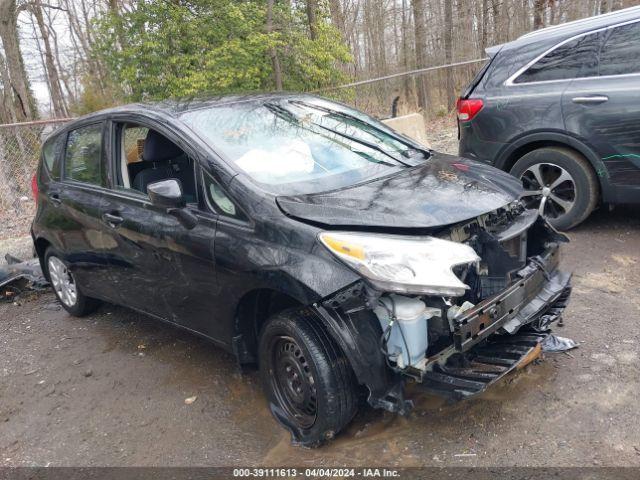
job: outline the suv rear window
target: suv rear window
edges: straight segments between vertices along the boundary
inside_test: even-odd
[[[67,138],[64,167],[65,178],[81,182],[102,186],[106,186],[106,177],[102,162],[102,124],[96,124],[70,131]]]
[[[617,27],[611,30],[600,53],[600,65],[599,72],[600,76],[629,74],[640,72],[640,22],[634,23]]]
[[[598,52],[600,43],[601,33],[593,33],[572,40],[556,48],[543,57],[537,62],[515,79],[514,83],[526,83],[597,76]]]

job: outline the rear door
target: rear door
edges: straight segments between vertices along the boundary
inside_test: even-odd
[[[113,246],[113,240],[106,229],[102,219],[106,204],[104,193],[108,184],[108,177],[105,163],[104,140],[104,122],[96,122],[70,130],[66,136],[62,161],[62,175],[61,182],[52,183],[47,193],[47,199],[58,212],[57,220],[47,227],[54,231],[63,249],[63,254],[84,294],[108,300],[118,298],[114,294],[108,270],[107,253]]]
[[[564,129],[561,99],[571,80],[584,74],[585,65],[589,64],[590,58],[594,57],[598,47],[597,38],[583,37],[575,39],[569,38],[548,49],[518,70],[501,85],[494,88],[488,88],[484,107],[477,118],[482,118],[482,122],[471,122],[461,125],[461,128],[474,128],[478,137],[488,143],[486,148],[495,148],[491,142],[510,142],[523,135],[542,130],[557,131]]]
[[[563,107],[566,129],[591,147],[603,163],[604,168],[596,173],[607,176],[610,183],[614,185],[635,185],[640,187],[640,21],[636,21],[601,31],[601,46],[598,53],[598,66],[594,74],[586,78],[574,79],[563,96]]]

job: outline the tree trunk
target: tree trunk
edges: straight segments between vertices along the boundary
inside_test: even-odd
[[[11,84],[9,74],[4,57],[0,51],[0,80],[3,88],[0,99],[1,100],[0,123],[15,123],[17,120],[12,99]]]
[[[10,83],[10,90],[12,91],[14,100],[14,109],[18,120],[31,120],[37,117],[36,103],[30,88],[29,83],[19,45],[17,22],[17,12],[15,0],[0,0],[0,38],[4,47],[5,57]],[[9,88],[5,84],[5,94],[8,94]]]
[[[425,22],[425,0],[412,0],[413,13],[414,19],[414,30],[416,57],[416,64],[417,68],[425,68],[427,65],[427,54],[426,50],[427,36],[427,30]],[[419,106],[425,111],[427,107],[427,94],[424,76],[420,75],[417,79],[418,101]]]
[[[318,7],[317,0],[306,0],[306,11],[308,22],[311,40],[317,40],[317,9]]]
[[[343,9],[340,0],[329,0],[329,6],[331,18],[332,21],[336,27],[340,32],[342,36],[343,40],[348,41],[348,35],[346,29],[345,18]]]
[[[445,52],[445,64],[451,64],[453,56],[452,51],[453,21],[453,0],[449,1],[445,2],[444,23],[445,30],[444,34]],[[446,86],[447,110],[451,111],[454,106],[455,90],[453,76],[454,73],[452,68],[448,67],[446,70]]]
[[[534,17],[534,31],[544,26],[544,18],[545,6],[546,0],[535,0],[534,3],[534,13],[533,11]]]
[[[488,0],[482,0],[481,7],[480,24],[481,34],[480,45],[481,55],[484,55],[485,50],[487,46],[487,39],[488,17]]]
[[[269,50],[269,54],[272,64],[273,70],[274,82],[276,90],[280,91],[283,89],[281,68],[279,58],[275,46],[271,46]],[[266,25],[267,33],[270,34],[273,32],[273,14],[274,0],[267,0],[267,12]]]

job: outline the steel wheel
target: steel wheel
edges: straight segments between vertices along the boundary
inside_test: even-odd
[[[528,208],[536,208],[540,214],[548,218],[557,218],[567,213],[574,207],[576,200],[576,184],[574,179],[568,171],[557,165],[550,163],[536,163],[527,168],[520,176],[525,191],[522,198]]]
[[[309,428],[315,423],[317,415],[317,395],[315,381],[308,363],[302,351],[293,338],[282,336],[273,339],[272,356],[272,388],[279,401],[280,405],[284,408],[287,414],[296,419],[297,423],[303,428]]]
[[[52,285],[58,297],[62,303],[68,307],[72,307],[76,304],[77,298],[77,289],[75,281],[72,275],[62,261],[58,258],[52,255],[48,260],[48,271]]]

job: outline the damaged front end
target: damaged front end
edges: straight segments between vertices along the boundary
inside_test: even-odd
[[[321,235],[320,240],[329,250],[363,276],[365,280],[313,306],[324,318],[350,359],[359,381],[370,389],[369,404],[404,414],[412,404],[404,399],[403,386],[405,380],[413,380],[427,391],[456,399],[467,398],[480,392],[509,372],[534,360],[540,353],[542,343],[549,334],[549,326],[560,319],[569,297],[571,275],[558,270],[560,244],[568,241],[534,211],[524,209],[520,203],[515,202],[505,207],[454,226],[429,237],[371,236],[331,232]]]

